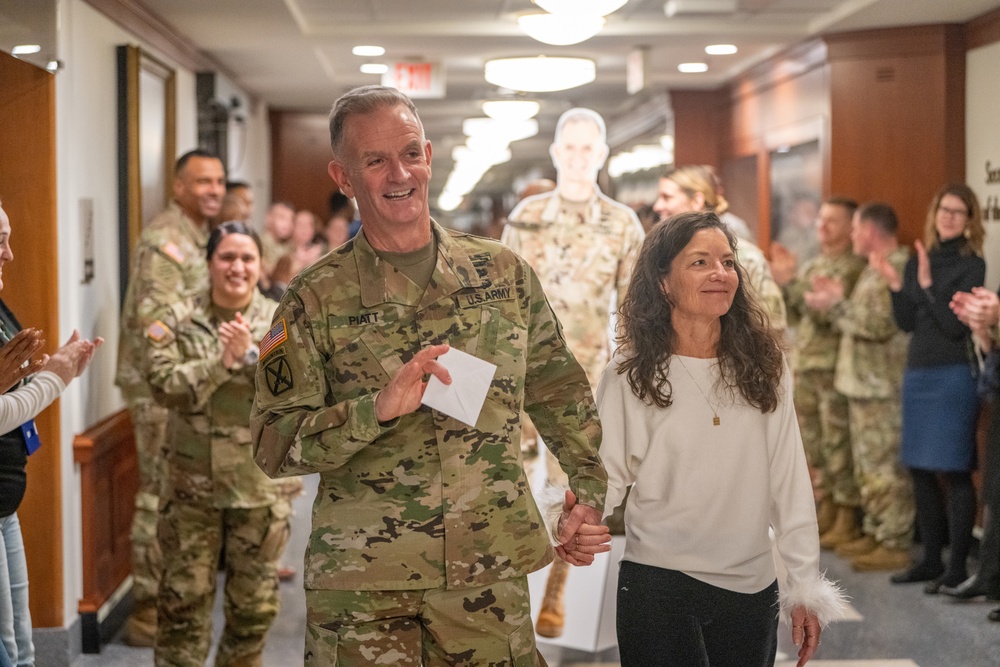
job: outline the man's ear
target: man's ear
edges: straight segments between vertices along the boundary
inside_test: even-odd
[[[331,161],[328,165],[328,173],[332,179],[346,196],[350,198],[354,198],[354,193],[353,188],[350,183],[350,180],[346,171],[342,165],[335,161]]]

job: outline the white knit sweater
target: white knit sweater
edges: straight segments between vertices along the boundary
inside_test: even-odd
[[[35,417],[55,400],[62,392],[66,386],[58,375],[50,371],[42,371],[34,375],[31,382],[0,396],[0,433],[6,433]]]

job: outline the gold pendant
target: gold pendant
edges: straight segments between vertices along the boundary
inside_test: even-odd
[[[713,425],[717,426],[721,424],[720,419],[718,416],[714,416],[713,419]]]

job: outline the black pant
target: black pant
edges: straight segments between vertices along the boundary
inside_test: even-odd
[[[778,586],[776,581],[759,593],[743,594],[712,586],[677,571],[623,561],[620,565],[617,599],[617,634],[622,667],[771,667],[775,662],[778,619]]]

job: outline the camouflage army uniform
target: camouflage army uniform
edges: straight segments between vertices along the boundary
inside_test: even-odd
[[[233,318],[235,313],[213,308],[208,293],[174,306],[147,329],[147,374],[156,399],[171,409],[159,536],[164,564],[158,604],[159,623],[156,645],[157,666],[204,665],[211,643],[211,611],[214,600],[220,548],[226,548],[225,625],[215,665],[259,665],[266,633],[278,610],[276,563],[287,540],[290,506],[277,492],[276,485],[253,462],[250,441],[249,418],[254,392],[255,366],[224,368],[218,325]],[[251,304],[242,311],[256,342],[265,336],[276,304],[255,291]]]
[[[907,354],[908,335],[899,330],[894,319],[888,285],[874,269],[865,267],[848,299],[836,304],[831,311],[831,318],[841,334],[835,374],[835,389],[848,398],[851,443],[854,466],[864,512],[863,531],[891,549],[908,549],[911,544],[915,509],[910,479],[899,463],[899,448],[901,425],[901,389]],[[908,250],[899,248],[889,255],[889,261],[901,275],[908,258]]]
[[[859,491],[855,480],[848,426],[848,407],[846,398],[834,389],[834,372],[841,335],[832,325],[829,313],[822,313],[806,307],[803,296],[810,288],[814,276],[838,277],[844,285],[844,294],[850,294],[865,263],[849,250],[834,257],[823,255],[816,256],[800,268],[798,276],[785,289],[790,323],[795,329],[795,383],[794,402],[809,465],[820,473],[820,489],[823,495],[832,499],[837,505],[853,507],[859,505]]]
[[[264,231],[260,236],[262,250],[261,263],[262,271],[268,278],[274,270],[279,260],[293,249],[293,245],[290,240],[282,241],[277,240],[269,231]]]
[[[208,285],[206,254],[208,230],[195,224],[174,201],[164,211],[156,216],[145,229],[134,251],[129,283],[121,316],[116,382],[121,390],[133,422],[140,476],[132,527],[133,600],[137,609],[155,609],[161,565],[156,533],[159,496],[163,473],[162,451],[168,411],[154,402],[143,370],[144,330],[171,305],[195,293],[204,291]]]
[[[534,638],[527,606],[526,575],[550,562],[554,553],[523,471],[519,447],[521,407],[532,417],[567,472],[581,503],[602,509],[607,477],[597,455],[600,428],[585,374],[568,349],[536,276],[522,260],[497,242],[445,230],[431,222],[438,246],[437,264],[425,291],[378,257],[362,233],[298,275],[282,299],[258,368],[256,404],[251,422],[257,463],[272,476],[318,472],[320,479],[305,570],[308,616],[306,664],[420,664],[420,637],[433,638],[448,656],[431,657],[430,665],[535,664]],[[498,365],[475,429],[425,406],[384,424],[375,419],[376,392],[421,348],[442,342]],[[408,614],[397,606],[389,618],[383,611],[393,600],[418,599]],[[439,603],[449,609],[449,617],[436,616],[427,607]],[[486,637],[502,637],[501,648]]]
[[[781,289],[774,280],[767,260],[762,250],[751,242],[740,238],[737,245],[737,260],[743,268],[748,282],[761,304],[769,315],[771,328],[782,332],[787,326],[788,321],[785,301]]]

